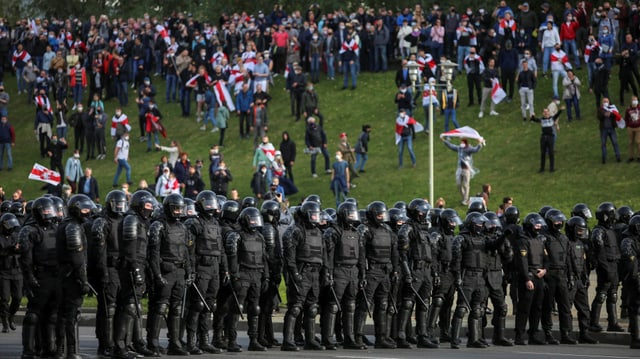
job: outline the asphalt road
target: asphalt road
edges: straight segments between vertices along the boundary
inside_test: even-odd
[[[522,359],[559,358],[573,359],[577,358],[636,359],[640,358],[640,350],[631,350],[628,346],[604,344],[593,345],[559,346],[517,346],[508,348],[500,347],[492,347],[485,349],[465,349],[455,350],[449,349],[447,344],[444,344],[441,349],[413,349],[379,350],[373,349],[361,351],[347,350],[340,349],[336,351],[301,351],[296,353],[282,352],[277,347],[266,352],[227,353],[220,355],[197,356],[201,358],[221,358],[225,357],[236,358],[277,358],[284,359],[288,358],[329,359],[392,359],[457,358],[468,358],[472,356],[476,359],[498,359],[502,358],[509,359],[515,358]],[[22,351],[21,340],[21,326],[16,331],[8,333],[0,333],[0,358],[7,359],[19,359]],[[94,329],[89,327],[80,327],[80,354],[86,359],[96,358],[97,341],[94,334]],[[248,344],[248,338],[245,333],[239,333],[239,344],[246,348]],[[166,332],[164,329],[160,335],[162,345],[166,346]]]

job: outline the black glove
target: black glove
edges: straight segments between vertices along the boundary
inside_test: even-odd
[[[366,288],[367,284],[367,280],[363,278],[362,277],[359,281],[359,289],[363,289]]]
[[[295,272],[292,276],[293,281],[297,284],[300,284],[302,282],[303,278],[303,276],[299,273]]]
[[[33,291],[41,287],[38,281],[34,276],[30,277],[27,284],[30,291]]]
[[[224,272],[223,279],[222,278],[222,283],[225,287],[226,286],[230,283],[231,280],[229,272]]]
[[[136,286],[140,286],[144,284],[144,276],[142,270],[139,268],[134,268],[132,272],[133,282],[134,285]]]
[[[187,275],[185,279],[185,285],[188,287],[192,285],[195,280],[195,275],[192,273],[191,273]]]
[[[79,282],[81,289],[81,294],[83,295],[87,295],[92,296],[93,293],[90,286],[88,282],[81,282],[83,281]]]
[[[262,294],[266,293],[269,289],[270,283],[270,279],[267,277],[263,277],[265,278],[262,278],[261,286],[260,290],[261,294]]]
[[[458,276],[457,275],[454,281],[454,286],[457,288],[461,288],[461,287],[463,283],[462,278]]]
[[[161,275],[157,275],[155,278],[155,282],[157,286],[162,287],[163,287],[168,283],[166,279]]]
[[[573,276],[569,276],[568,281],[568,290],[571,291],[575,288],[575,277]]]
[[[391,283],[394,284],[398,283],[399,279],[399,273],[394,271],[394,272],[391,273]]]
[[[325,276],[324,280],[325,286],[329,287],[334,285],[334,280],[331,274],[327,273]]]
[[[411,274],[406,274],[403,279],[405,284],[409,285],[413,282],[413,278]],[[392,280],[393,282],[393,278],[392,276]]]
[[[436,287],[440,287],[441,283],[441,279],[439,275],[440,274],[435,274],[433,278],[433,286]]]

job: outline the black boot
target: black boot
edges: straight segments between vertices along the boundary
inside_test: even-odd
[[[566,331],[561,331],[561,338],[560,343],[562,344],[566,344],[573,345],[577,344],[577,342],[571,335],[569,331],[565,330]]]
[[[431,341],[428,334],[428,308],[421,309],[419,306],[416,312],[416,323],[417,325],[416,330],[418,337],[418,348],[429,348],[434,349],[439,347],[439,345]]]
[[[201,350],[197,344],[196,335],[196,333],[190,330],[187,330],[187,341],[186,346],[184,349],[188,352],[193,355],[199,355],[203,354],[203,351]]]
[[[299,351],[299,349],[295,342],[294,338],[294,334],[296,318],[290,311],[295,309],[290,309],[285,316],[283,326],[283,342],[281,348],[282,351]]]
[[[169,338],[169,343],[167,353],[168,355],[177,356],[185,356],[189,355],[189,352],[183,348],[180,339],[180,335],[179,335],[181,319],[179,315],[170,315],[167,319],[168,330]],[[194,348],[199,350],[195,345],[195,334],[193,337],[194,343]]]
[[[200,349],[205,352],[207,353],[214,354],[220,354],[224,351],[222,349],[218,348],[211,344],[208,332],[207,332],[200,334],[198,344]]]
[[[305,334],[305,339],[304,350],[325,350],[325,347],[321,343],[316,340],[315,333],[315,328],[316,324],[315,322],[315,318],[317,314],[317,305],[312,305],[305,314],[303,322]]]
[[[493,342],[494,345],[505,346],[514,346],[513,342],[505,337],[504,335],[506,324],[506,317],[500,317],[496,318],[496,322],[494,327]]]
[[[515,339],[514,344],[517,345],[527,345],[527,343],[525,339],[524,338],[524,333],[516,331],[515,335]]]
[[[337,350],[337,343],[334,338],[334,332],[336,320],[337,308],[336,304],[330,304],[325,309],[321,318],[321,329],[322,345],[328,350]]]
[[[364,341],[366,338],[364,334],[364,329],[366,320],[367,312],[365,311],[359,310],[354,313],[354,332],[355,344],[361,348],[366,349],[369,344],[365,344]]]
[[[581,328],[579,333],[578,342],[581,344],[598,344],[597,340],[589,336],[588,332],[586,328]]]
[[[380,310],[376,309],[374,313],[374,321],[375,343],[375,348],[382,349],[394,349],[397,347],[395,343],[388,336],[386,332],[386,310]]]
[[[153,357],[160,357],[159,333],[160,335],[161,323],[162,317],[155,313],[153,313],[148,316],[147,323],[147,349],[151,351]],[[136,343],[134,339],[134,347]]]
[[[629,324],[631,336],[631,340],[630,347],[632,349],[640,349],[640,313],[638,313],[639,309],[636,309],[636,314],[629,313]]]
[[[595,332],[601,332],[602,328],[599,323],[600,316],[602,307],[602,303],[597,302],[597,299],[593,301],[590,314],[590,325],[589,330]]]
[[[248,348],[248,351],[266,351],[267,349],[259,343],[257,339],[258,331],[258,327],[259,315],[252,315],[248,317],[248,333],[250,340]]]
[[[440,336],[436,334],[437,327],[436,322],[440,315],[441,306],[435,305],[435,301],[430,308],[427,323],[427,328],[431,341],[435,344],[440,344]]]
[[[22,358],[25,359],[31,359],[36,357],[35,345],[35,341],[36,333],[38,327],[38,323],[37,316],[28,312],[23,323],[22,338],[23,351]]]
[[[17,327],[16,326],[14,319],[14,314],[10,314],[8,317],[8,322],[9,328],[13,331],[15,331]]]
[[[69,320],[64,324],[65,328],[66,346],[66,359],[81,359],[83,358],[79,355],[78,344],[76,326],[77,323],[73,320]]]
[[[451,333],[450,344],[452,349],[459,349],[461,341],[460,340],[460,335],[462,323],[463,318],[461,318],[454,316],[452,320],[451,329]]]
[[[237,342],[237,331],[236,331],[239,320],[239,313],[235,313],[233,314],[229,314],[228,321],[229,321],[228,326],[228,332],[226,333],[227,337],[227,343],[228,341],[227,348],[228,352],[242,352],[242,348]]]
[[[217,348],[224,350],[228,348],[226,341],[223,334],[223,326],[224,316],[219,314],[214,315],[213,324],[213,332],[212,345]]]
[[[546,332],[545,330],[545,340],[547,344],[554,345],[558,345],[559,343],[559,341],[554,337],[552,332],[551,330],[547,330]]]
[[[468,323],[469,335],[467,345],[468,348],[487,348],[480,340],[481,322],[479,318],[469,318]]]
[[[114,331],[113,335],[114,341],[114,346],[112,352],[112,359],[133,359],[137,357],[136,354],[128,351],[127,346],[125,342],[127,335],[128,329],[132,322],[133,318],[126,313],[122,312],[115,317],[114,324]]]
[[[619,324],[617,318],[616,306],[616,302],[607,302],[606,307],[608,315],[608,324],[607,331],[610,332],[624,332],[624,330]]]
[[[396,344],[398,348],[402,348],[411,349],[412,347],[410,343],[406,339],[406,333],[405,331],[407,326],[410,321],[411,313],[411,309],[405,308],[403,307],[399,312],[397,324],[398,330],[398,334],[396,340]]]
[[[344,335],[343,348],[346,349],[357,349],[355,350],[368,349],[361,341],[359,344],[355,338],[354,331],[354,314],[353,310],[348,312],[341,312],[342,320],[342,328]]]

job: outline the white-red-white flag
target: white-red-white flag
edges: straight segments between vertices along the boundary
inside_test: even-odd
[[[236,110],[234,102],[225,85],[221,81],[217,81],[214,87],[214,91],[216,96],[217,101],[220,106],[225,106],[232,112]]]
[[[492,80],[493,86],[491,93],[491,98],[494,103],[495,104],[499,104],[507,95],[505,91],[502,88],[498,80],[498,79],[493,78],[495,79]]]
[[[49,169],[35,162],[34,165],[28,177],[30,179],[36,180],[48,183],[54,185],[58,185],[61,181],[61,177],[59,173],[55,171]]]
[[[440,134],[440,138],[447,137],[453,137],[464,138],[475,139],[484,142],[484,138],[478,133],[478,131],[468,126],[464,126],[459,128],[448,131]]]

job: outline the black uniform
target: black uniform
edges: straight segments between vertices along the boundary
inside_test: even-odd
[[[623,281],[623,285],[627,288],[629,296],[627,302],[629,313],[629,327],[631,335],[631,342],[630,347],[634,349],[640,349],[640,267],[638,264],[638,256],[640,256],[640,216],[633,216],[629,224],[630,228],[626,233],[626,237],[621,244],[621,253],[626,275]]]
[[[56,355],[56,337],[55,332],[60,292],[58,282],[58,275],[59,269],[56,248],[56,232],[57,228],[52,222],[54,217],[53,210],[53,203],[48,199],[49,203],[44,203],[41,207],[50,210],[50,215],[44,218],[40,215],[35,215],[26,221],[19,233],[19,244],[21,253],[20,262],[25,281],[25,289],[28,300],[27,309],[23,323],[22,341],[23,347],[22,359],[36,358],[40,353],[36,352],[35,345],[35,338],[39,334],[41,355],[46,356]],[[39,202],[42,198],[34,202]]]
[[[398,246],[402,281],[400,291],[402,299],[399,310],[397,345],[401,347],[410,347],[406,341],[405,328],[410,319],[414,303],[416,307],[416,333],[418,337],[418,347],[438,347],[428,338],[427,324],[433,279],[439,275],[437,266],[432,266],[434,260],[437,256],[437,249],[438,243],[433,242],[428,232],[428,223],[420,223],[412,218],[407,221],[400,229],[398,233]],[[433,239],[440,239],[437,235]]]
[[[192,257],[193,265],[196,275],[195,284],[205,300],[210,310],[208,312],[194,288],[191,290],[189,311],[186,320],[187,336],[187,349],[194,355],[198,348],[211,353],[217,353],[221,351],[209,344],[209,331],[211,327],[211,314],[217,310],[217,298],[220,287],[220,274],[228,272],[226,256],[224,254],[224,247],[221,226],[215,218],[202,213],[200,217],[187,220],[186,225],[190,232],[193,242],[192,249],[193,253]],[[197,332],[199,343],[198,347],[195,346]]]
[[[0,316],[2,320],[3,332],[16,329],[13,317],[19,308],[23,293],[23,278],[19,263],[19,254],[20,248],[18,242],[18,233],[20,226],[18,219],[12,214],[7,213],[0,216]]]
[[[165,217],[152,223],[149,230],[149,242],[148,255],[151,272],[153,276],[153,294],[150,299],[149,312],[147,323],[147,339],[149,348],[153,351],[159,351],[159,337],[161,320],[165,315],[170,338],[168,350],[168,355],[184,355],[188,353],[183,349],[179,339],[179,332],[186,280],[191,279],[192,271],[190,259],[187,246],[188,232],[185,226],[173,214],[171,209],[167,210],[167,204],[172,196],[178,196],[180,202],[184,208],[181,195],[170,195],[164,201]]]
[[[271,201],[276,205],[271,208],[277,212],[277,217],[270,213],[266,213],[264,203],[261,211],[263,216],[263,226],[261,232],[264,238],[265,244],[265,249],[268,260],[269,270],[269,286],[266,292],[261,295],[260,302],[261,309],[259,318],[258,329],[258,339],[260,344],[266,347],[276,346],[280,344],[275,338],[272,317],[273,311],[279,304],[279,287],[282,276],[282,246],[278,227],[279,213],[279,203]]]

